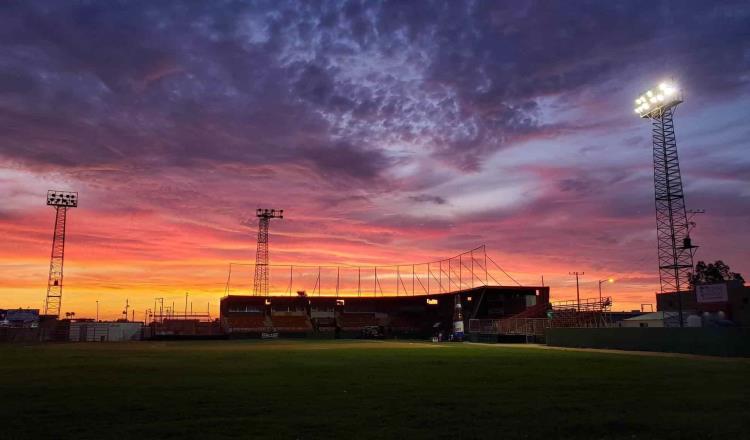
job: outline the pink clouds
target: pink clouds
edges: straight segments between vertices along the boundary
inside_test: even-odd
[[[198,303],[214,302],[223,292],[229,262],[253,262],[256,207],[285,208],[288,218],[272,225],[272,262],[284,264],[393,264],[436,260],[485,243],[502,266],[525,284],[540,283],[542,273],[556,300],[575,295],[570,270],[586,271],[582,286],[585,296],[597,296],[595,279],[613,276],[619,281],[606,287],[620,309],[653,302],[656,280],[651,157],[648,128],[630,114],[631,94],[647,79],[668,74],[680,77],[692,100],[681,107],[677,126],[689,205],[708,209],[695,234],[701,258],[724,258],[736,271],[750,273],[747,134],[742,122],[747,119],[746,9],[731,3],[718,8],[702,2],[662,10],[594,5],[582,13],[536,4],[519,4],[509,9],[493,3],[438,2],[430,10],[405,2],[372,4],[350,14],[339,14],[337,3],[299,4],[281,1],[262,5],[236,5],[237,9],[163,3],[148,11],[132,5],[17,4],[0,19],[0,213],[0,305],[39,305],[44,295],[53,213],[41,204],[47,188],[72,189],[81,192],[81,205],[70,216],[64,308],[91,315],[96,299],[105,307],[104,316],[116,316],[125,297],[141,311],[157,296],[181,298],[187,289]]]

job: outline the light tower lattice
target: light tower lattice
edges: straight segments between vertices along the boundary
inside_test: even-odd
[[[49,190],[47,194],[47,205],[55,207],[56,215],[54,230],[47,291],[44,310],[45,315],[59,316],[61,307],[63,288],[63,273],[65,240],[67,209],[77,207],[78,201],[78,192],[72,192]]]
[[[687,213],[679,164],[673,117],[676,107],[683,102],[681,94],[674,84],[662,83],[657,88],[648,91],[637,99],[635,111],[642,118],[651,120],[652,132],[658,258],[661,293],[686,291],[689,287],[691,275],[693,271],[693,257],[696,247],[692,245],[690,234],[690,225]],[[682,325],[682,312],[681,295],[678,296],[680,325]]]
[[[283,210],[271,209],[256,209],[256,215],[259,219],[257,242],[256,259],[253,288],[253,294],[268,296],[269,292],[268,285],[269,257],[268,246],[268,240],[270,220],[274,218],[283,219]]]

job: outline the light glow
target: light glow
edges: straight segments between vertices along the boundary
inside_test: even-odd
[[[636,99],[634,111],[642,117],[645,117],[655,111],[672,106],[681,102],[681,96],[678,87],[674,84],[670,82],[661,82],[653,89],[648,90]]]

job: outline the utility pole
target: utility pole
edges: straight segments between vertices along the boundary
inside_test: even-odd
[[[99,320],[99,302],[100,301],[96,300],[96,322],[100,321]]]
[[[159,303],[159,317],[160,323],[163,322],[164,306],[164,299],[163,297],[161,298],[156,298],[155,301],[155,312],[156,310],[156,301],[160,302]]]
[[[577,272],[569,272],[569,275],[575,275],[576,279],[576,283],[577,301],[577,310],[580,311],[580,301],[579,280],[579,274],[580,276],[584,275],[584,272],[579,272],[575,271]]]

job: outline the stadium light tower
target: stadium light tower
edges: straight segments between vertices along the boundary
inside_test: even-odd
[[[256,215],[259,219],[259,223],[257,240],[256,261],[254,277],[253,290],[253,295],[261,295],[268,296],[268,272],[269,268],[268,235],[270,220],[274,218],[283,219],[283,210],[271,209],[256,209]]]
[[[679,165],[677,147],[673,121],[673,115],[676,108],[684,100],[678,86],[670,82],[665,82],[652,89],[647,91],[635,100],[635,112],[640,118],[651,120],[652,132],[658,259],[661,293],[677,292],[680,326],[683,326],[681,291],[690,285],[690,276],[693,270],[693,256],[697,247],[693,245],[689,234],[690,226],[686,209]]]
[[[47,205],[55,207],[56,217],[53,236],[53,240],[49,273],[47,294],[45,302],[44,315],[60,316],[63,282],[63,271],[65,240],[66,223],[67,209],[77,207],[78,201],[78,192],[72,192],[49,190],[47,194]]]

